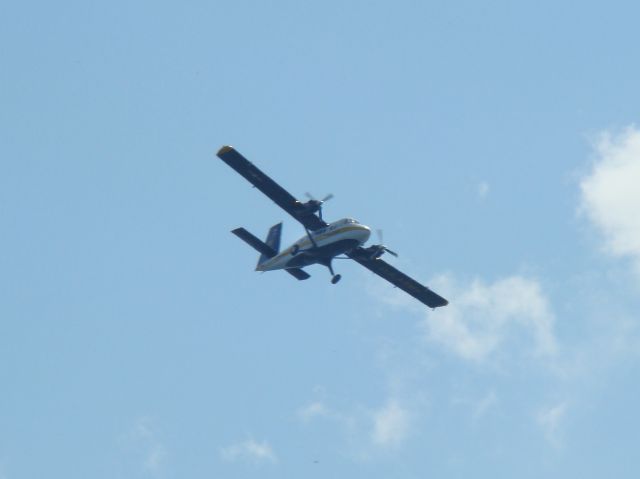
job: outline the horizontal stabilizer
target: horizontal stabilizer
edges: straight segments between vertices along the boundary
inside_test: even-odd
[[[303,270],[298,268],[289,268],[291,269],[286,269],[287,272],[299,280],[305,280],[311,277],[310,276],[309,274]]]
[[[251,246],[259,252],[267,257],[274,257],[277,253],[276,251],[265,243],[243,228],[237,228],[231,231],[234,234]]]

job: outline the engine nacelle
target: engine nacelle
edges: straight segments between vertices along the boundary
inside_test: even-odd
[[[319,211],[323,203],[317,200],[310,200],[306,202],[303,205],[305,209],[309,214],[313,214]]]
[[[367,251],[369,254],[370,259],[377,259],[381,257],[385,252],[386,250],[384,246],[382,245],[373,245],[369,247],[368,246]]]
[[[323,204],[317,200],[310,200],[304,203],[297,201],[296,203],[296,207],[302,215],[311,215],[319,212]]]

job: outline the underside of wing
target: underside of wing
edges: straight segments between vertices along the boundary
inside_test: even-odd
[[[348,253],[348,256],[373,272],[409,294],[431,308],[446,306],[449,302],[425,286],[416,281],[381,259],[373,259],[363,248],[359,247]]]
[[[231,146],[224,146],[218,151],[217,156],[223,161],[246,179],[258,189],[272,200],[279,206],[310,230],[317,230],[328,225],[316,215],[314,210],[309,207],[306,203],[302,203],[263,172]]]

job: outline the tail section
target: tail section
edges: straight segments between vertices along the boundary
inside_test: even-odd
[[[268,259],[278,254],[280,250],[281,235],[282,229],[282,223],[278,223],[270,228],[265,243],[270,249],[276,253],[272,254],[268,254],[262,253],[259,259],[258,264],[259,265]]]
[[[233,235],[234,234],[261,253],[261,259],[264,255],[268,258],[275,256],[278,253],[245,229],[243,228],[239,228],[232,230]]]
[[[270,228],[265,243],[243,228],[236,228],[231,232],[261,253],[258,264],[259,267],[264,261],[277,255],[279,251],[282,227],[282,222]],[[284,270],[299,280],[305,280],[311,276],[303,270],[298,268],[289,268]]]
[[[234,234],[261,253],[257,266],[259,266],[267,260],[277,255],[279,251],[282,228],[282,223],[279,223],[270,228],[265,243],[243,228],[238,228],[231,231]]]

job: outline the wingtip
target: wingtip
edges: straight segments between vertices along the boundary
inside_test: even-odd
[[[437,306],[435,307],[443,307],[449,305],[449,301],[443,298],[441,298],[441,300]]]
[[[227,145],[225,145],[220,148],[217,153],[217,156],[220,157],[229,152],[234,150],[233,146]]]
[[[445,300],[442,302],[440,302],[436,304],[428,305],[431,310],[434,311],[438,308],[443,307],[448,305],[449,303],[449,302]]]

